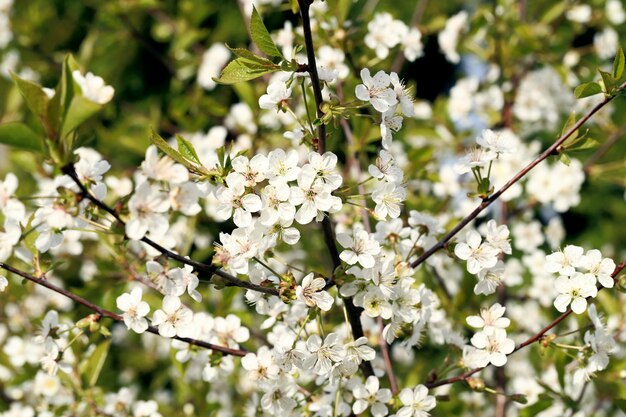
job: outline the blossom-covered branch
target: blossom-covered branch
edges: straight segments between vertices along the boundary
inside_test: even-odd
[[[49,289],[70,299],[97,313],[99,316],[109,318],[119,322],[124,322],[124,318],[120,315],[103,308],[67,290],[53,284],[44,278],[38,278],[34,276],[5,263],[0,263],[0,268],[4,269],[32,282]],[[239,349],[234,349],[209,343],[204,341],[186,337],[173,336],[172,338],[192,345],[229,355],[244,357],[249,352]],[[145,331],[152,333],[156,335],[160,335],[158,327],[148,326]]]
[[[224,279],[229,286],[235,286],[277,296],[279,291],[277,289],[265,287],[241,280],[211,265],[204,264],[182,256],[165,248],[144,235],[140,240],[149,245],[169,258],[191,266],[198,271],[211,275],[215,274]],[[71,164],[63,167],[63,172],[70,177],[80,189],[80,195],[84,198],[86,198],[98,207],[111,215],[124,227],[125,223],[117,213],[113,209],[97,198],[84,186],[77,175],[73,165]]]
[[[427,250],[410,264],[414,268],[420,265],[438,251],[446,246],[449,241],[483,211],[499,198],[505,192],[511,187],[518,182],[536,166],[550,156],[558,153],[559,147],[583,125],[588,120],[597,112],[605,106],[626,88],[626,83],[623,83],[617,90],[615,94],[607,96],[590,110],[567,131],[558,138],[555,142],[520,171],[498,190],[485,199],[468,215],[464,218],[449,232],[434,245]]]
[[[517,352],[525,347],[543,339],[547,333],[559,324],[574,311],[569,307],[567,310],[535,334],[515,347],[511,353],[511,354]],[[425,384],[428,388],[433,388],[458,382],[466,381],[473,375],[485,369],[488,366],[475,368],[456,376],[440,380],[432,381]],[[619,263],[611,275],[611,277],[615,280],[618,275],[626,266],[626,262]],[[605,288],[600,285],[599,289]]]

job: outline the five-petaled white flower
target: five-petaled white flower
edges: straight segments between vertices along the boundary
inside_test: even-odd
[[[594,276],[601,285],[607,288],[612,288],[614,285],[614,280],[612,275],[616,267],[615,262],[609,258],[603,258],[600,251],[596,249],[593,249],[588,251],[580,261],[580,268],[590,274]]]
[[[80,71],[74,70],[72,73],[73,78],[80,88],[83,96],[93,102],[102,105],[108,103],[113,98],[114,92],[113,87],[106,85],[102,78],[93,74],[94,73],[89,72],[83,76]]]
[[[594,276],[590,274],[576,273],[572,277],[563,276],[559,276],[555,282],[555,288],[560,293],[556,298],[554,302],[555,309],[564,313],[571,302],[571,308],[574,313],[579,314],[583,313],[587,307],[587,302],[586,298],[591,297],[595,297],[597,294],[596,280]]]
[[[474,230],[469,230],[466,235],[466,242],[461,242],[456,245],[455,250],[456,256],[463,260],[467,260],[467,269],[469,273],[476,274],[482,270],[496,266],[498,259],[499,250],[490,244],[488,243],[482,243],[482,239],[479,233]]]
[[[352,407],[352,411],[356,414],[362,414],[369,406],[371,414],[375,417],[380,417],[388,415],[388,409],[385,404],[391,400],[392,396],[390,389],[380,389],[379,379],[374,376],[369,376],[364,384],[360,383],[353,387],[352,392],[356,400]]]
[[[307,348],[310,353],[304,360],[302,364],[302,369],[311,369],[315,374],[322,375],[326,375],[331,371],[333,364],[341,361],[344,356],[344,349],[339,341],[339,336],[335,333],[329,333],[322,343],[321,336],[315,335],[310,336],[306,343]]]
[[[410,388],[406,388],[401,391],[399,395],[400,400],[404,406],[398,410],[396,417],[426,417],[430,415],[428,412],[436,406],[436,401],[434,396],[428,395],[428,390],[425,386],[420,384],[412,390]]]
[[[469,325],[476,328],[482,329],[482,328],[486,329],[491,327],[504,329],[509,326],[510,322],[508,318],[503,317],[506,309],[507,308],[497,303],[487,309],[482,307],[480,311],[480,316],[469,316],[466,320]]]
[[[129,293],[125,293],[119,296],[116,300],[116,302],[118,309],[124,312],[123,319],[126,326],[137,333],[142,333],[146,331],[148,327],[148,323],[145,317],[149,312],[150,308],[148,304],[142,300],[142,288],[136,287]]]
[[[357,263],[359,263],[365,268],[372,268],[375,264],[375,260],[374,256],[380,252],[380,245],[367,231],[360,229],[354,231],[352,235],[345,233],[339,233],[337,236],[337,241],[346,249],[340,253],[340,259],[352,266]]]
[[[331,307],[333,303],[333,299],[328,292],[323,290],[326,283],[322,277],[314,278],[314,274],[311,273],[303,278],[301,285],[297,286],[296,293],[297,298],[306,303],[307,306],[312,307],[318,306],[322,311],[328,311]]]
[[[376,110],[382,113],[388,111],[390,107],[396,105],[398,101],[396,94],[393,89],[389,88],[391,81],[390,76],[381,70],[373,77],[371,77],[369,69],[363,68],[360,73],[363,84],[356,85],[355,94],[359,100],[365,101],[369,101]]]
[[[188,335],[190,330],[189,327],[193,319],[193,315],[192,311],[183,305],[177,296],[165,296],[163,300],[163,309],[156,310],[154,313],[152,323],[159,328],[158,329],[160,335],[166,337],[173,337],[177,335],[180,337],[184,337]]]
[[[486,366],[490,363],[496,366],[503,366],[507,361],[506,355],[512,353],[515,347],[514,341],[508,338],[505,330],[495,327],[489,327],[477,333],[471,338],[471,342],[478,350],[476,353],[478,357],[479,366]]]

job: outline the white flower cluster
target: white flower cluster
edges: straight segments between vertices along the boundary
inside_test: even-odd
[[[464,365],[470,368],[484,367],[491,363],[495,366],[503,366],[507,361],[507,355],[513,352],[515,345],[513,341],[507,337],[507,333],[505,329],[509,326],[510,322],[508,318],[503,317],[506,308],[497,303],[487,309],[481,309],[480,316],[470,316],[466,319],[468,324],[473,327],[481,330],[474,334],[471,340],[472,346],[465,346],[463,350]]]
[[[511,254],[512,250],[509,240],[509,228],[505,225],[498,225],[494,220],[490,220],[483,229],[484,241],[480,233],[475,230],[469,230],[466,234],[466,241],[458,243],[455,247],[454,251],[456,256],[463,260],[467,261],[467,271],[478,276],[479,281],[474,288],[475,295],[482,294],[486,295],[494,293],[496,289],[502,282],[504,274],[504,264],[499,258],[500,254]]]
[[[223,266],[237,273],[248,273],[248,263],[251,259],[276,245],[279,240],[292,245],[300,240],[300,232],[292,225],[294,220],[298,223],[304,225],[316,220],[321,221],[326,213],[336,213],[342,208],[342,200],[331,193],[342,185],[342,177],[336,170],[337,156],[329,151],[322,155],[315,152],[308,153],[308,162],[300,166],[297,151],[293,150],[286,153],[279,148],[270,152],[267,157],[263,155],[257,155],[250,160],[244,156],[235,157],[232,162],[233,171],[226,177],[226,184],[214,191],[219,203],[217,210],[221,220],[232,218],[237,228],[230,234],[220,233],[220,241],[222,246],[218,248],[217,258]],[[253,218],[252,213],[259,213],[259,218]]]
[[[355,96],[360,100],[369,102],[378,112],[382,113],[382,118],[380,127],[381,131],[383,149],[387,149],[391,146],[392,132],[398,132],[402,126],[403,117],[395,113],[399,103],[403,115],[407,117],[414,117],[415,113],[413,103],[413,99],[408,90],[395,72],[388,74],[381,70],[372,77],[368,68],[363,68],[360,73],[363,84],[357,85],[355,89]]]
[[[547,272],[559,274],[554,285],[559,294],[554,301],[555,308],[561,312],[565,312],[570,304],[573,312],[577,314],[583,313],[587,308],[587,298],[596,298],[598,284],[607,288],[611,288],[615,285],[612,275],[616,267],[615,262],[609,258],[603,258],[599,250],[593,249],[585,253],[583,247],[568,245],[562,250],[551,254],[546,257],[545,268]]]
[[[592,322],[592,328],[584,333],[584,341],[587,349],[579,351],[574,376],[574,381],[579,384],[589,381],[596,372],[606,369],[609,363],[609,356],[617,350],[617,343],[615,339],[615,335],[611,334],[607,326],[602,321],[593,303],[588,310],[588,314]]]
[[[520,83],[513,108],[513,112],[516,118],[523,122],[528,129],[533,131],[543,129],[554,130],[566,109],[571,109],[576,101],[570,89],[566,87],[560,75],[550,65],[533,71],[525,76]]]
[[[45,252],[59,248],[66,238],[71,239],[76,245],[67,245],[66,250],[74,255],[80,253],[82,247],[78,241],[81,234],[72,229],[85,227],[86,222],[80,218],[89,202],[85,201],[79,208],[79,213],[70,212],[66,206],[57,203],[56,199],[59,195],[58,188],[66,188],[75,192],[79,191],[78,185],[67,175],[57,176],[51,183],[40,183],[41,195],[51,197],[37,200],[40,207],[35,211],[32,225],[35,226],[38,234],[35,245],[40,252]],[[103,175],[110,169],[110,164],[103,160],[99,153],[89,148],[79,148],[74,152],[79,158],[75,165],[75,170],[78,177],[83,183],[98,198],[104,198],[108,189],[103,181]]]
[[[166,156],[160,157],[155,146],[151,146],[147,149],[145,159],[136,178],[137,185],[133,194],[128,203],[129,217],[125,227],[126,235],[133,240],[139,240],[147,235],[170,248],[174,243],[166,236],[169,226],[169,218],[167,213],[171,211],[178,211],[187,216],[195,215],[201,211],[198,201],[202,194],[198,184],[189,180],[189,173],[183,165],[176,163],[170,158]]]
[[[370,234],[358,226],[349,233],[339,233],[337,239],[345,249],[341,254],[342,259],[351,266],[346,272],[352,278],[340,288],[340,294],[345,297],[352,297],[355,305],[363,308],[366,316],[373,318],[381,317],[389,321],[384,328],[383,334],[388,343],[400,338],[407,347],[415,346],[420,343],[423,331],[428,327],[432,337],[440,343],[457,343],[461,338],[449,326],[445,319],[445,314],[439,307],[439,298],[423,284],[415,286],[414,270],[410,266],[410,262],[420,253],[435,244],[438,236],[444,231],[437,219],[427,214],[411,210],[409,214],[409,227],[404,226],[401,219],[394,219],[376,224],[376,231]],[[413,329],[406,333],[407,328]]]
[[[371,194],[372,199],[376,204],[374,211],[377,218],[384,221],[388,217],[394,219],[400,217],[402,204],[406,199],[407,194],[406,187],[402,185],[403,177],[403,172],[397,165],[391,153],[383,149],[381,149],[375,163],[368,167],[369,174],[378,180]]]
[[[379,59],[384,59],[388,56],[391,49],[401,44],[406,59],[411,62],[423,55],[423,46],[421,40],[421,33],[417,27],[410,28],[403,22],[392,17],[390,13],[376,13],[373,18],[368,24],[368,32],[364,39],[366,46],[375,51],[376,55]]]
[[[485,129],[482,133],[476,140],[478,146],[470,148],[466,155],[456,164],[455,169],[458,174],[463,174],[469,172],[475,168],[484,168],[502,154],[511,154],[515,152],[515,140],[507,131],[495,132],[489,129]]]
[[[447,20],[444,28],[438,35],[438,40],[440,48],[445,55],[448,61],[455,64],[460,61],[460,57],[457,51],[457,46],[461,35],[464,30],[467,30],[468,22],[468,12],[463,10]]]

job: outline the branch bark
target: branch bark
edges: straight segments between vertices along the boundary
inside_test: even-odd
[[[310,19],[309,10],[312,0],[298,0],[302,21],[305,44],[308,61],[308,68],[315,100],[318,119],[324,115],[321,109],[323,101],[320,81],[318,75]],[[324,240],[332,260],[333,270],[331,274],[331,281],[334,276],[334,271],[341,266],[341,262],[335,238],[332,223],[327,215],[322,222],[322,228],[324,235]],[[354,305],[352,298],[348,297],[344,299],[347,312],[348,320],[355,340],[365,335],[364,334],[360,317],[362,310]],[[320,123],[317,128],[318,134],[318,144],[317,149],[320,154],[326,153],[326,128],[324,124]],[[365,361],[361,363],[361,369],[366,376],[374,375],[371,363]]]
[[[209,278],[213,275],[217,275],[225,280],[229,286],[234,286],[244,288],[271,295],[278,296],[278,290],[271,288],[265,287],[241,280],[213,266],[198,262],[180,255],[165,248],[149,238],[144,236],[141,241],[149,245],[169,258],[191,266],[197,271],[209,274]],[[70,177],[76,184],[80,190],[79,196],[86,198],[99,208],[110,214],[118,222],[124,227],[125,223],[115,211],[115,210],[95,197],[91,193],[82,183],[78,177],[73,164],[70,164],[62,168],[62,172]]]
[[[478,207],[462,220],[449,232],[431,248],[423,253],[419,258],[412,262],[411,266],[415,268],[423,263],[435,253],[441,249],[458,233],[484,210],[499,198],[502,194],[519,181],[538,164],[557,152],[557,148],[563,144],[569,137],[597,112],[601,109],[620,93],[619,92],[612,96],[605,97],[603,101],[599,103],[595,106],[569,130],[555,141],[555,142],[536,158],[521,170],[496,192],[482,201]],[[619,90],[626,88],[626,83],[621,85]]]
[[[560,323],[572,313],[571,307],[563,313],[546,326],[525,341],[516,346],[511,355],[525,347],[543,339],[546,334]],[[433,388],[458,382],[465,381],[470,377],[488,367],[489,365],[484,367],[472,369],[460,375],[437,381],[429,382],[423,385],[429,388]],[[615,269],[611,276],[615,281],[617,276],[626,266],[626,262],[621,262]],[[598,289],[602,290],[603,286]]]
[[[64,296],[104,317],[120,322],[124,322],[122,316],[101,307],[69,291],[55,285],[51,283],[44,278],[39,278],[4,263],[0,263],[0,268],[4,269],[36,284],[44,287]],[[218,352],[239,357],[245,356],[248,352],[240,349],[235,349],[213,344],[200,340],[189,338],[176,336],[172,338],[193,345]],[[160,336],[157,328],[150,325],[146,331]]]

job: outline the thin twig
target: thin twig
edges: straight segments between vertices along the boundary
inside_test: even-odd
[[[537,165],[551,155],[557,154],[557,148],[561,145],[589,119],[597,112],[612,100],[617,94],[607,97],[593,108],[571,128],[542,153],[519,172],[497,191],[489,197],[483,200],[479,206],[463,219],[449,232],[431,248],[426,251],[416,260],[410,265],[414,268],[420,265],[438,251],[446,246],[446,245],[452,238],[511,187],[518,182],[530,171]],[[620,86],[619,90],[623,90],[626,86],[626,82]]]
[[[95,312],[101,316],[112,319],[119,322],[124,322],[123,317],[99,306],[69,291],[55,285],[43,278],[38,278],[25,272],[4,263],[0,263],[0,267],[30,281],[47,288],[72,300]],[[249,352],[239,349],[234,349],[218,345],[195,339],[183,337],[175,336],[172,338],[189,344],[234,356],[244,356]],[[157,328],[150,325],[146,331],[160,336]]]

